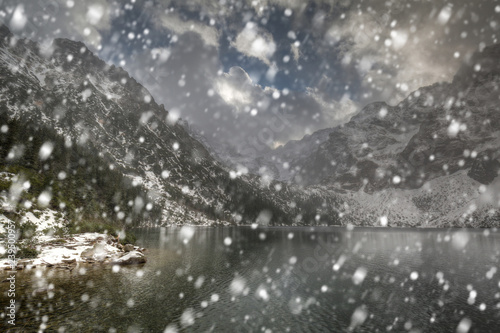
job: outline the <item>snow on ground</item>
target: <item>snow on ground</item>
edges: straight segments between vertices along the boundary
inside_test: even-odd
[[[27,212],[23,218],[21,219],[21,223],[31,222],[35,224],[37,228],[36,231],[37,234],[44,233],[47,229],[64,228],[64,219],[56,217],[58,213],[51,209],[46,209],[42,211],[38,210],[34,210],[33,212]],[[39,217],[35,216],[35,213],[40,216]]]
[[[50,264],[56,264],[63,263],[65,259],[68,262],[75,260],[76,262],[83,261],[81,255],[83,251],[91,247],[95,241],[100,240],[103,244],[105,252],[103,250],[99,255],[104,259],[106,255],[114,254],[119,252],[119,249],[103,242],[108,239],[108,235],[96,233],[87,233],[83,234],[79,234],[65,239],[67,243],[50,243],[58,238],[47,236],[43,236],[42,245],[37,246],[40,250],[39,257],[33,260],[33,265]]]
[[[104,95],[109,99],[115,99],[117,100],[121,98],[121,95],[114,92],[118,85],[102,77],[97,78],[90,75],[88,75],[87,78],[91,83],[94,87],[95,87]]]
[[[3,226],[8,224],[10,220],[2,214],[0,214],[0,234],[4,233],[6,232],[6,228]]]
[[[34,225],[31,229],[35,232],[29,239],[19,240],[15,243],[18,249],[25,247],[34,247],[39,253],[37,258],[31,259],[24,259],[16,258],[21,266],[34,266],[45,265],[49,266],[58,265],[68,265],[80,262],[96,261],[99,262],[112,262],[116,261],[124,254],[123,248],[114,237],[106,234],[96,233],[88,233],[71,235],[58,238],[53,236],[57,229],[64,229],[65,225],[64,215],[52,209],[43,209],[45,210],[19,211],[17,213],[21,215],[18,227],[22,227],[29,223]],[[16,224],[4,214],[0,214],[0,233],[5,241],[7,233],[7,224]],[[3,211],[16,212],[16,209],[9,204],[6,197],[2,196],[1,199]],[[10,263],[8,258],[0,259],[0,270],[8,269]],[[7,250],[6,244],[3,240],[0,244],[0,255],[4,255]],[[86,251],[84,257],[81,253]]]
[[[115,238],[109,235],[100,233],[84,233],[82,234],[77,234],[62,238],[47,236],[42,236],[38,237],[39,244],[35,247],[39,252],[38,258],[28,259],[22,259],[17,263],[30,267],[34,267],[42,265],[47,265],[47,266],[75,264],[81,262],[95,262],[110,263],[117,262],[131,252],[124,252],[121,245],[120,246]],[[7,269],[10,264],[9,259],[0,259],[0,269]],[[134,252],[141,249],[133,247]]]

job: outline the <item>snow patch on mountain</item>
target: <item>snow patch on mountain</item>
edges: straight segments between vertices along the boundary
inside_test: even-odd
[[[481,204],[482,193],[486,191],[487,187],[467,176],[467,171],[463,170],[450,175],[436,178],[427,182],[419,189],[400,189],[390,188],[370,194],[361,190],[354,193],[340,194],[346,203],[342,210],[342,223],[347,224],[377,226],[381,226],[381,217],[385,218],[389,226],[453,227],[478,227],[492,212],[493,205],[485,205]]]

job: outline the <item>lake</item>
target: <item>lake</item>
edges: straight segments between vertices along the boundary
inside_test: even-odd
[[[48,331],[71,332],[325,332],[500,332],[500,274],[497,270],[500,256],[500,232],[494,230],[430,229],[329,228],[283,227],[254,229],[250,227],[184,228],[137,229],[138,243],[147,248],[148,261],[146,265],[123,267],[80,266],[71,271],[46,268],[17,273],[17,301],[20,306],[16,328],[32,332],[44,327]],[[6,283],[2,283],[1,304],[7,304]],[[1,326],[9,327],[3,319]]]

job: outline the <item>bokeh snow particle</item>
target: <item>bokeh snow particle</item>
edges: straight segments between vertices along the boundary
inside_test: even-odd
[[[269,299],[269,294],[267,290],[263,286],[259,286],[256,291],[256,293],[257,297],[264,301],[268,301]]]
[[[387,226],[388,222],[388,220],[387,216],[381,216],[380,219],[380,225],[383,226]]]
[[[449,137],[453,138],[457,136],[460,130],[460,123],[456,121],[452,121],[448,127],[447,132]]]
[[[363,305],[356,308],[351,317],[351,322],[349,328],[350,331],[354,330],[357,327],[363,324],[367,318],[368,316],[368,312],[365,306]]]
[[[13,15],[12,13],[12,18],[10,22],[10,27],[14,30],[19,30],[23,29],[28,21],[28,19],[26,15],[24,10],[24,6],[20,3],[15,9]]]
[[[462,318],[457,327],[456,332],[457,333],[468,333],[472,325],[472,321],[468,318],[464,317],[465,318]]]
[[[180,233],[180,237],[183,241],[185,243],[189,242],[189,241],[193,236],[195,232],[195,228],[190,226],[185,225],[181,227]]]
[[[46,141],[48,142],[43,143],[39,151],[39,159],[43,161],[49,158],[52,153],[54,148],[54,144],[52,142]]]
[[[174,324],[169,324],[165,329],[163,332],[164,333],[178,333],[178,330],[176,325]]]
[[[49,204],[52,198],[52,194],[48,191],[44,191],[39,195],[38,200],[38,205],[43,208],[47,207]]]
[[[242,294],[244,291],[246,287],[246,281],[244,278],[237,276],[232,280],[232,281],[229,287],[230,291],[233,296],[237,296]]]
[[[195,313],[193,309],[191,308],[187,308],[182,314],[180,320],[182,327],[186,327],[191,326],[194,324],[195,320]]]
[[[361,284],[364,280],[367,274],[367,269],[363,267],[358,267],[352,277],[352,280],[355,285],[357,285]]]
[[[195,289],[200,289],[202,286],[205,280],[205,277],[203,276],[199,276],[195,282],[194,285]]]
[[[459,231],[455,233],[454,233],[452,237],[452,243],[453,247],[457,250],[462,250],[467,244],[469,240],[469,233],[465,231]]]

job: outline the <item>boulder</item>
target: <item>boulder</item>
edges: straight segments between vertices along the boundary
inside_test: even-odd
[[[71,264],[76,263],[76,259],[74,258],[70,259],[63,259],[62,262],[67,264]]]
[[[123,248],[124,251],[126,252],[130,252],[134,250],[136,248],[131,244],[126,244]]]
[[[147,260],[145,256],[141,252],[133,250],[133,251],[128,252],[122,256],[113,260],[111,264],[124,265],[139,264],[146,263]]]
[[[91,248],[85,249],[81,254],[81,258],[86,259],[92,259],[100,261],[104,259],[108,253],[107,252],[105,246],[105,244],[101,243],[95,243],[93,247]]]
[[[498,160],[491,158],[487,152],[479,155],[474,161],[467,175],[471,178],[483,184],[488,185],[497,177],[500,170],[500,163]]]

